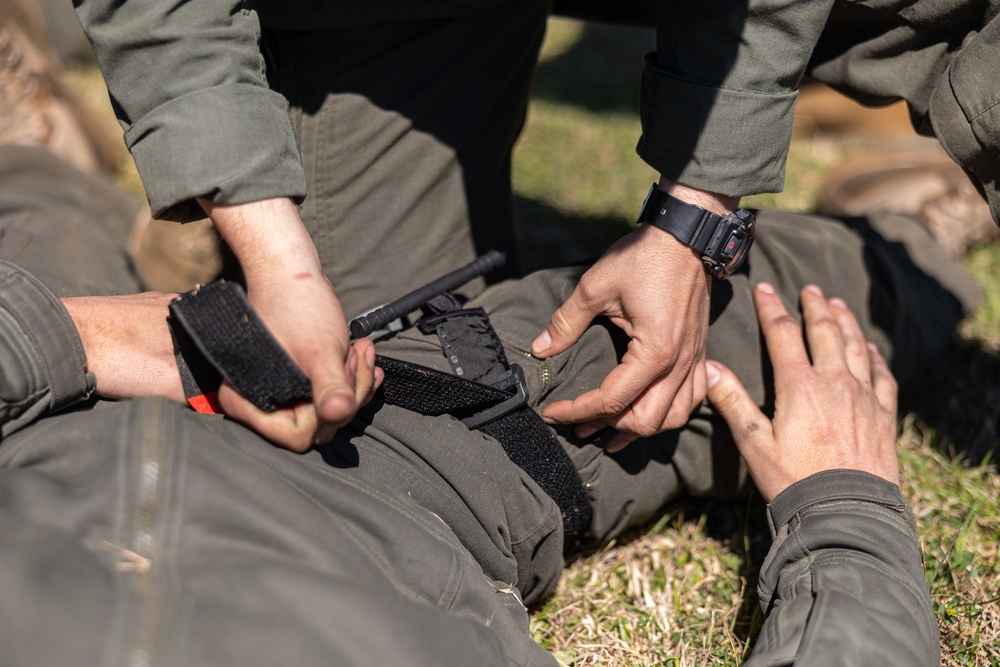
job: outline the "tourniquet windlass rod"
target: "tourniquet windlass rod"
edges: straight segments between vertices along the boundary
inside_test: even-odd
[[[420,307],[435,296],[455,289],[475,278],[503,265],[506,261],[506,254],[492,249],[467,265],[443,276],[420,288],[370,313],[358,317],[350,322],[349,329],[352,338],[357,339],[367,336],[373,331],[383,328],[390,322],[406,315]]]

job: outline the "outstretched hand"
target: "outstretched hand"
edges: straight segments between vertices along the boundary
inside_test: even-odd
[[[708,398],[732,430],[738,447],[761,494],[768,503],[790,485],[820,471],[835,469],[861,470],[899,484],[896,438],[897,384],[874,345],[866,343],[856,319],[841,299],[825,299],[818,287],[809,286],[800,293],[806,338],[799,323],[790,316],[771,286],[762,282],[754,291],[753,298],[774,371],[775,409],[773,421],[764,416],[735,375],[716,361],[707,362]]]

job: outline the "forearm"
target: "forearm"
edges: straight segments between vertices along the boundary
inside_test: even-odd
[[[6,262],[0,262],[0,389],[0,434],[5,437],[41,416],[67,407],[87,398],[94,389],[94,378],[85,371],[85,357],[83,347],[70,317],[57,298],[39,281],[26,271]]]
[[[748,665],[865,665],[908,666],[939,664],[938,635],[922,565],[920,551],[907,508],[896,486],[872,475],[855,471],[836,470],[814,475],[785,489],[769,506],[769,516],[775,531],[775,540],[762,569],[758,591],[767,617]]]
[[[204,217],[194,199],[199,196],[216,203],[238,203],[279,196],[302,197],[305,193],[305,179],[285,99],[267,88],[264,62],[259,48],[260,30],[256,14],[237,1],[130,3],[119,0],[84,0],[77,7],[79,18],[93,44],[128,144],[143,180],[154,216],[183,221]]]

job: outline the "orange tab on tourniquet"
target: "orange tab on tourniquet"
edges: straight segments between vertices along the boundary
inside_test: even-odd
[[[218,399],[218,392],[216,391],[187,398],[189,404],[196,412],[204,414],[225,414],[223,409]]]

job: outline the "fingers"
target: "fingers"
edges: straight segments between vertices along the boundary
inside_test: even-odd
[[[531,347],[532,355],[539,358],[545,358],[564,351],[577,341],[589,325],[596,314],[588,306],[584,291],[578,285],[570,297],[561,307],[556,310],[544,331],[536,338]]]
[[[263,411],[238,394],[234,388],[227,382],[220,388],[218,397],[226,415],[244,424],[272,442],[297,452],[303,452],[309,449],[317,439],[316,433],[318,424],[313,403],[303,403],[291,408],[280,409],[270,414]]]
[[[800,299],[806,335],[814,367],[820,371],[836,371],[844,369],[846,365],[844,338],[841,328],[820,288],[814,285],[809,285],[800,292]]]
[[[753,293],[754,303],[770,359],[775,370],[776,381],[786,373],[788,369],[810,365],[803,340],[801,326],[795,319],[790,316],[772,286],[767,283],[759,283]]]
[[[219,392],[219,400],[226,415],[246,425],[274,443],[297,452],[304,452],[314,445],[326,443],[333,439],[338,429],[350,420],[341,420],[335,424],[320,422],[314,402],[307,402],[270,413],[261,410],[237,393],[231,385],[224,383]],[[354,405],[363,406],[370,401],[381,384],[384,377],[383,371],[375,365],[375,344],[369,339],[361,339],[353,345],[344,368],[354,381],[355,393],[351,398]]]
[[[853,376],[863,384],[870,385],[872,381],[871,371],[870,352],[857,320],[844,301],[838,298],[834,298],[829,301],[831,311],[840,329],[844,350],[844,354],[848,368]]]
[[[622,428],[638,426],[639,421],[644,422],[635,432],[640,435],[652,435],[665,420],[671,404],[683,379],[674,376],[657,378],[656,367],[639,359],[640,355],[628,353],[622,362],[611,371],[598,388],[585,393],[570,401],[560,401],[547,406],[542,416],[549,423],[580,423],[596,421],[605,426],[609,425]],[[644,405],[640,403],[644,412],[635,415],[633,402],[645,391],[649,401]]]
[[[757,450],[770,445],[773,440],[771,422],[760,410],[741,383],[729,369],[715,361],[709,361],[705,363],[707,378],[707,398],[729,426],[741,454],[751,463],[751,459],[755,459]]]
[[[879,404],[895,418],[897,410],[898,392],[898,386],[896,381],[889,369],[887,363],[874,344],[868,342],[867,347],[869,356],[871,371],[872,389]]]
[[[363,338],[353,344],[354,361],[352,363],[352,369],[355,374],[355,397],[359,407],[367,405],[380,385],[384,376],[382,369],[375,367],[375,344],[369,339]]]

